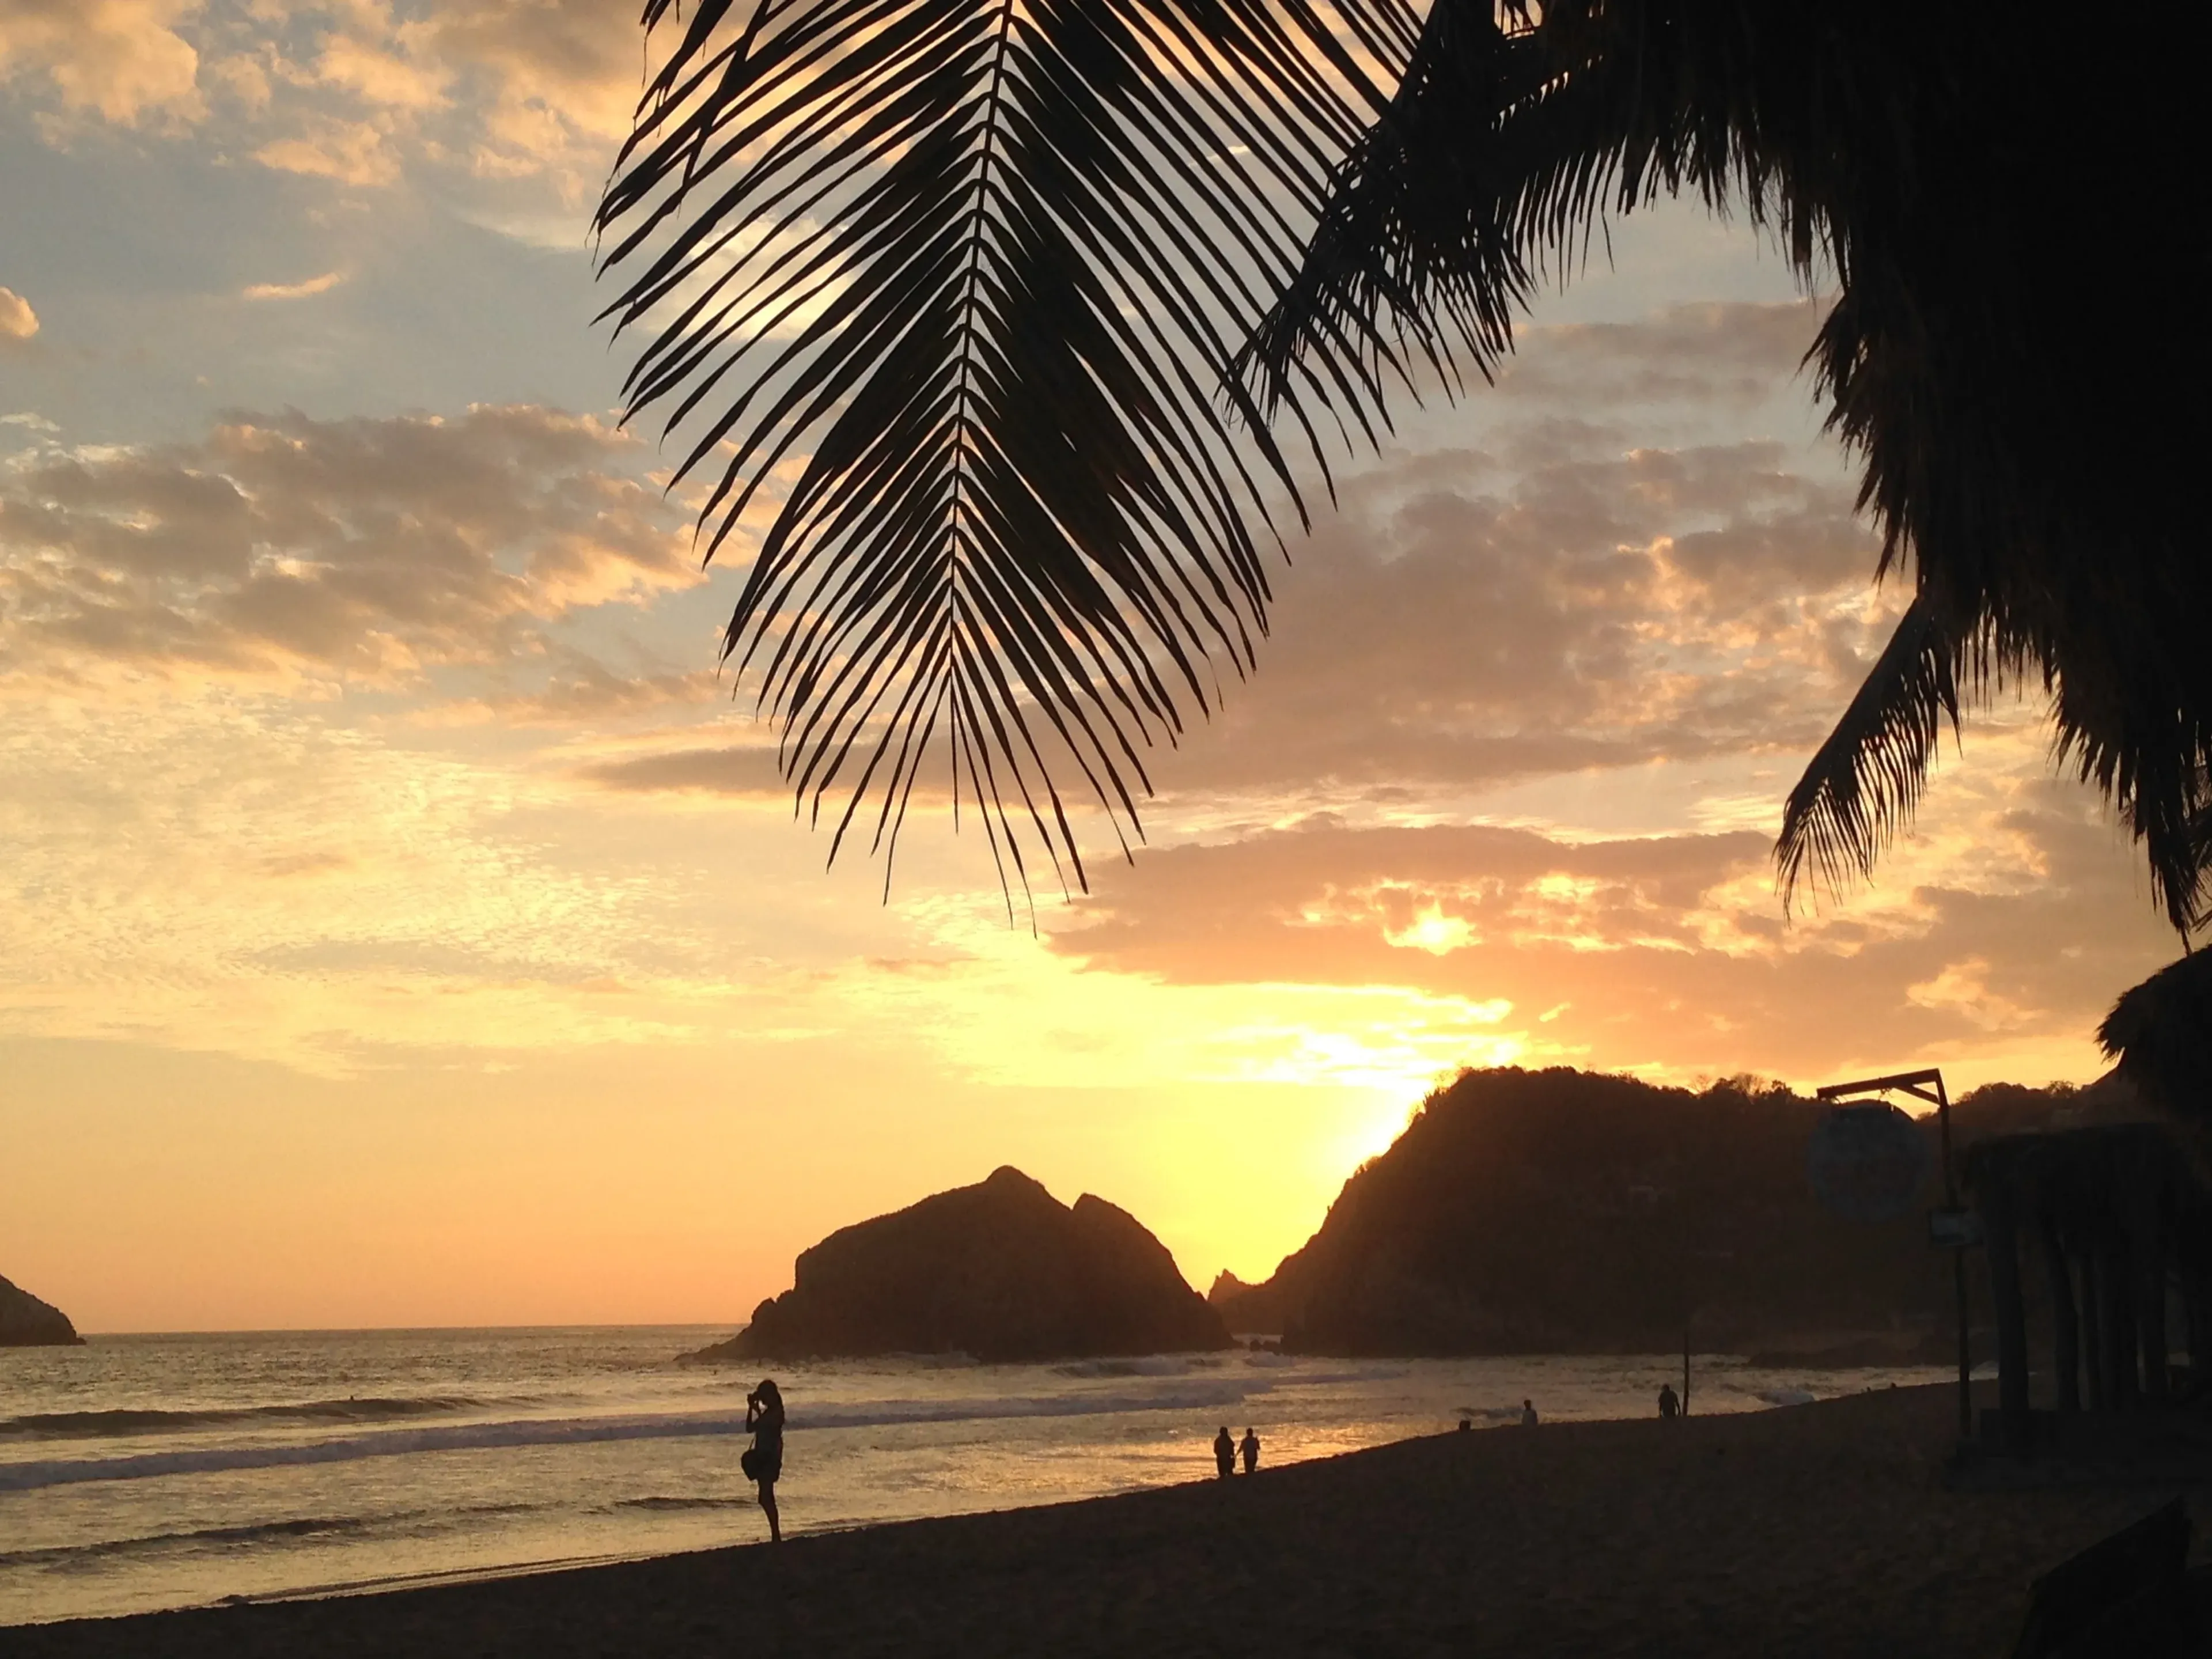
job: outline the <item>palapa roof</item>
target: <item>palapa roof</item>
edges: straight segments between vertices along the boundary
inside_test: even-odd
[[[2099,1029],[2099,1039],[2106,1054],[2117,1061],[2116,1073],[2139,1089],[2146,1097],[2167,1110],[2200,1119],[2212,1119],[2212,950],[2185,956],[2124,994]]]

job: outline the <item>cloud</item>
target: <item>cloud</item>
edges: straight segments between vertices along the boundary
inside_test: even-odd
[[[1883,887],[1838,913],[1784,924],[1772,890],[1767,836],[1743,832],[1582,841],[1485,824],[1362,829],[1329,821],[1157,851],[1100,872],[1097,892],[1053,921],[1052,948],[1096,969],[1152,975],[1169,984],[1390,987],[1472,1005],[1510,1003],[1493,1035],[1531,1056],[1687,1074],[1735,1067],[1814,1080],[1855,1066],[2032,1050],[2052,1070],[2095,1066],[2089,1033],[2113,995],[2172,954],[2172,941],[2149,907],[2130,858],[2084,791],[2018,773],[2036,749],[2028,742],[1893,861]]]
[[[38,333],[40,326],[40,320],[29,302],[10,289],[0,285],[0,343],[19,343],[29,340]]]
[[[444,702],[425,710],[416,718],[424,725],[461,726],[492,722],[508,726],[572,727],[673,709],[696,709],[708,705],[724,685],[710,671],[649,672],[631,676],[616,673],[595,657],[549,647],[544,685],[531,692],[509,692]]]
[[[327,292],[347,281],[345,273],[331,271],[295,283],[263,283],[249,285],[242,292],[242,297],[250,301],[289,300],[309,297]]]
[[[544,798],[525,778],[451,756],[404,752],[329,723],[328,712],[276,696],[235,695],[122,703],[59,700],[0,729],[0,1034],[116,1040],[245,1054],[326,1074],[370,1069],[407,1050],[549,1049],[686,1039],[729,990],[690,964],[706,952],[623,872],[594,872],[544,844]]]
[[[1483,450],[1394,455],[1340,489],[1341,508],[1298,553],[1251,684],[1231,687],[1218,716],[1158,769],[1176,794],[1475,788],[1527,776],[1728,752],[1810,748],[1881,641],[1890,612],[1867,589],[1875,548],[1842,482],[1804,467],[1776,441],[1755,439],[1681,449],[1573,449],[1518,468]]]
[[[390,46],[346,33],[328,36],[312,73],[318,84],[344,90],[371,106],[411,111],[431,111],[446,106],[450,71],[434,59],[399,49],[410,32],[394,28]]]
[[[580,769],[580,775],[588,781],[610,789],[639,793],[677,792],[759,799],[790,798],[793,788],[781,775],[772,742],[747,744],[681,748],[597,762]]]
[[[311,53],[283,76],[291,90],[270,118],[279,131],[254,152],[265,165],[365,185],[390,185],[410,166],[456,168],[490,183],[546,180],[571,212],[604,178],[617,143],[627,133],[642,86],[641,35],[634,9],[592,0],[449,0],[422,15],[398,18],[383,7],[358,7],[334,20]]]
[[[1464,790],[1551,774],[1722,753],[1810,748],[1881,643],[1898,601],[1870,590],[1876,548],[1838,454],[1795,409],[1790,377],[1814,320],[1804,304],[1678,307],[1637,323],[1532,329],[1496,390],[1474,392],[1453,416],[1408,422],[1406,441],[1340,482],[1337,503],[1294,553],[1251,684],[1231,686],[1217,718],[1158,769],[1177,796],[1288,792],[1309,802],[1344,790]]]
[[[400,155],[390,141],[389,124],[377,120],[349,120],[315,112],[301,119],[300,131],[264,144],[253,152],[254,159],[276,170],[324,178],[357,186],[383,186],[396,183],[401,173]]]
[[[1680,404],[1741,408],[1771,398],[1794,377],[1819,325],[1821,302],[1808,300],[1787,304],[1701,303],[1672,307],[1651,318],[1626,323],[1553,325],[1527,331],[1519,352],[1505,362],[1497,391],[1506,398],[1562,398],[1583,408]]]
[[[204,112],[197,84],[199,54],[178,29],[202,11],[201,0],[0,0],[0,84],[27,74],[44,76],[71,113],[92,113],[117,125],[138,125],[157,116],[179,121],[193,120]]]
[[[641,602],[699,580],[676,511],[633,471],[638,446],[597,420],[532,406],[474,408],[463,416],[317,421],[301,415],[231,416],[198,443],[138,448],[40,451],[0,465],[0,665],[30,678],[70,680],[115,670],[252,679],[329,672],[361,684],[410,684],[436,665],[500,663],[544,654],[546,623],[601,605]]]
[[[30,97],[46,136],[59,143],[85,118],[180,133],[214,117],[226,148],[270,167],[360,189],[389,189],[414,171],[472,181],[487,219],[543,217],[548,191],[572,216],[604,178],[644,87],[643,37],[635,9],[597,0],[440,0],[435,5],[398,7],[377,0],[312,5],[288,0],[0,0],[0,86],[13,82]]]

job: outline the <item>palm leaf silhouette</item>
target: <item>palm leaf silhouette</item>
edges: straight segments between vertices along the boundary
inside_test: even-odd
[[[1566,273],[1609,216],[1686,192],[1770,228],[1807,281],[1826,266],[1841,290],[1808,353],[1834,428],[1864,460],[1861,499],[1885,536],[1881,573],[1910,571],[1915,599],[1889,647],[1790,797],[1777,855],[1785,899],[1805,880],[1838,887],[1865,874],[1919,800],[1943,715],[1956,719],[1959,696],[2039,679],[2053,706],[2057,757],[2106,796],[2144,847],[2156,897],[2185,936],[2212,908],[2212,657],[2203,641],[2212,573],[2191,478],[2212,437],[2202,387],[2212,356],[2202,296],[2212,281],[2212,211],[2202,170],[2158,165],[2195,151],[2193,70],[2115,28],[2041,27],[1996,9],[1767,0],[1554,0],[1542,6],[1435,0],[1390,110],[1351,155],[1307,258],[1239,363],[1261,396],[1286,395],[1321,362],[1368,386],[1393,342],[1486,366],[1510,341],[1510,313],[1535,272]]]
[[[725,635],[725,657],[757,670],[787,775],[813,812],[843,791],[830,857],[871,800],[872,843],[893,847],[927,759],[945,757],[954,798],[975,800],[1004,883],[1028,886],[1036,844],[1066,879],[1085,879],[1061,784],[1077,775],[1114,822],[1139,833],[1146,750],[1216,699],[1220,664],[1243,672],[1265,622],[1271,495],[1302,515],[1297,474],[1334,439],[1304,419],[1326,368],[1287,388],[1303,441],[1286,454],[1228,371],[1231,356],[1295,267],[1335,159],[1382,100],[1361,64],[1404,58],[1414,29],[1393,0],[1339,4],[1344,39],[1299,0],[701,0],[649,88],[597,217],[607,267],[623,275],[617,326],[651,331],[626,385],[630,416],[657,409],[687,440],[677,474],[713,477],[702,520],[709,558],[780,489]],[[672,0],[649,0],[647,28],[673,21]]]
[[[1880,851],[1908,821],[1924,787],[1928,764],[1946,720],[1957,731],[1960,721],[1960,642],[1943,630],[1926,601],[1916,599],[1899,624],[1834,731],[1816,752],[1787,801],[1777,855],[1786,895],[1809,872],[1833,890],[1869,875]]]
[[[2053,703],[2058,757],[2106,795],[2144,846],[2156,896],[2184,934],[2212,907],[2212,570],[2191,480],[2211,447],[2212,174],[2174,163],[2197,151],[2193,59],[2104,20],[2039,22],[2014,9],[1801,0],[1435,0],[1419,16],[1395,0],[756,0],[738,25],[730,0],[702,0],[649,92],[599,216],[628,283],[614,314],[653,331],[630,380],[631,413],[658,407],[693,436],[683,469],[721,468],[704,517],[711,555],[767,489],[787,485],[731,621],[728,652],[756,665],[803,801],[850,788],[832,851],[871,797],[877,841],[895,837],[925,755],[943,750],[1018,879],[1032,836],[1083,876],[1057,781],[1078,775],[1117,822],[1136,826],[1145,750],[1212,701],[1222,662],[1243,672],[1265,622],[1269,501],[1299,512],[1293,461],[1322,463],[1336,433],[1366,437],[1422,373],[1490,372],[1534,282],[1570,274],[1611,216],[1685,193],[1766,227],[1807,279],[1826,271],[1840,291],[1808,355],[1885,543],[1881,567],[1913,584],[1905,623],[1791,799],[1777,853],[1784,890],[1863,877],[1919,799],[1941,725],[1966,695],[2039,678]]]

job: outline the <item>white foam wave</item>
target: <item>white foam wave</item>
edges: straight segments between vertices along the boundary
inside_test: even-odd
[[[714,1412],[555,1419],[535,1419],[390,1431],[301,1443],[246,1443],[100,1458],[58,1459],[0,1463],[0,1492],[36,1490],[66,1485],[333,1462],[435,1452],[744,1434],[743,1413]],[[890,1400],[818,1406],[792,1413],[791,1431],[1038,1417],[1076,1416],[1231,1406],[1267,1389],[1266,1383],[1208,1380],[1163,1388],[1027,1396]]]
[[[1208,1408],[1239,1403],[1253,1394],[1267,1391],[1267,1383],[1232,1379],[1184,1381],[1180,1386],[1112,1392],[1094,1390],[1039,1395],[990,1396],[956,1400],[920,1400],[860,1402],[848,1406],[816,1407],[792,1414],[792,1427],[854,1427],[1016,1418],[1077,1416],[1159,1410]]]
[[[1192,1362],[1183,1356],[1158,1355],[1146,1357],[1097,1358],[1070,1362],[1051,1367],[1056,1374],[1073,1378],[1184,1376],[1192,1370]]]

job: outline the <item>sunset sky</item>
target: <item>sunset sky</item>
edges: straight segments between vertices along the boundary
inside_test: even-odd
[[[1572,1064],[1682,1082],[1751,1070],[1806,1086],[1866,1070],[1940,1063],[1953,1085],[2094,1077],[2094,1024],[2118,992],[2177,953],[2135,855],[2092,793],[2052,769],[2041,701],[2004,699],[1948,746],[1918,828],[1864,890],[1785,918],[1770,862],[1781,801],[1899,608],[1800,362],[1820,314],[1752,233],[1681,209],[1633,218],[1535,315],[1499,385],[1407,416],[1384,453],[1353,457],[1285,566],[1257,674],[1157,765],[1146,847],[1121,864],[1097,823],[1092,894],[1007,912],[982,841],[922,804],[892,872],[796,823],[764,729],[714,657],[747,549],[702,570],[654,437],[614,423],[629,345],[608,343],[585,227],[641,81],[635,0],[0,0],[0,1271],[97,1330],[741,1319],[830,1229],[1016,1163],[1066,1200],[1095,1190],[1150,1224],[1200,1288],[1221,1268],[1264,1277],[1433,1083],[1463,1064]]]

